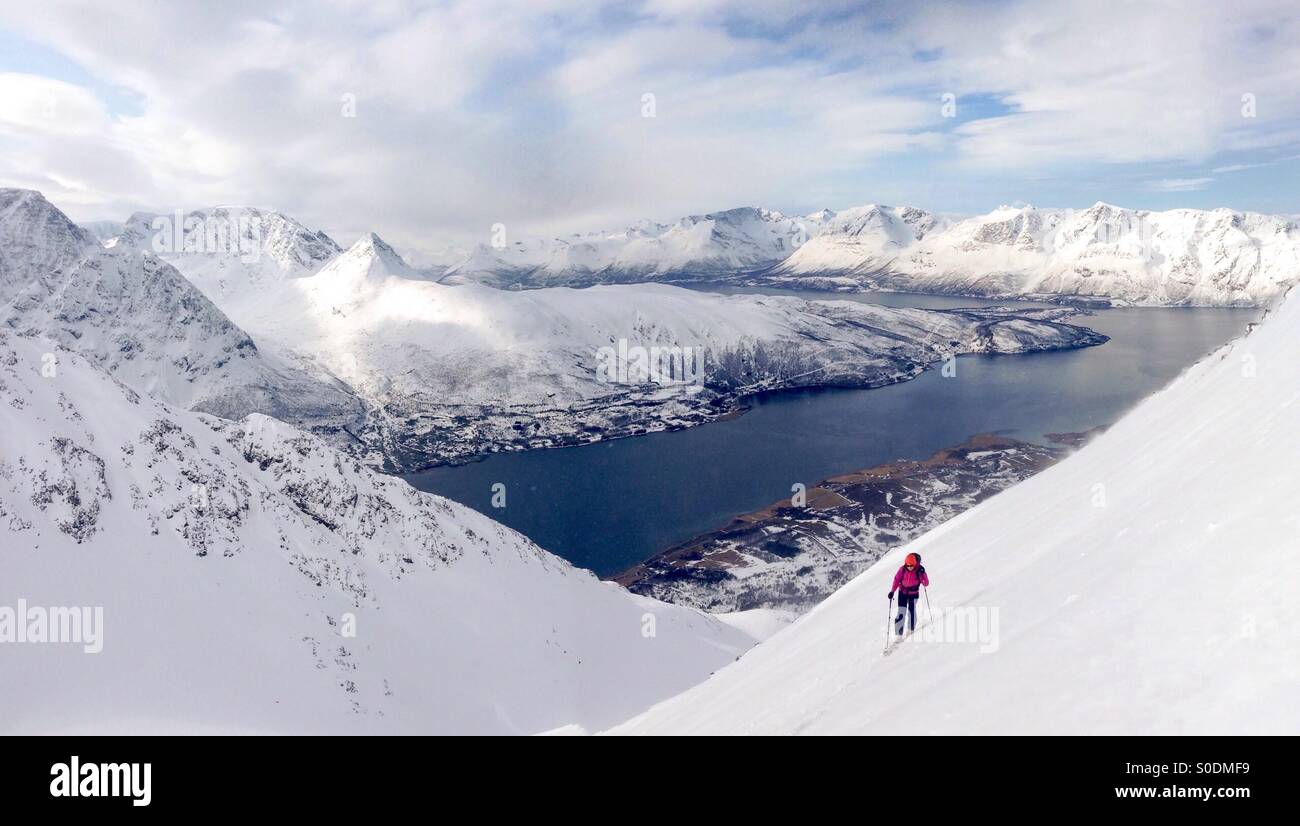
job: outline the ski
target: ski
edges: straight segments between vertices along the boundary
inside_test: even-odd
[[[909,639],[914,632],[914,629],[908,631],[892,640],[887,645],[882,655],[887,656]]]

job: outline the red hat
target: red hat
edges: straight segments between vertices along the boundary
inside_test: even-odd
[[[906,556],[905,562],[905,566],[916,566],[918,563],[917,554],[911,553]]]

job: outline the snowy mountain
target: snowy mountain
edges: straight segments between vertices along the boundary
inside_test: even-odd
[[[665,280],[677,282],[728,280],[744,283],[833,290],[864,289],[956,294],[1003,298],[1080,296],[1141,305],[1268,306],[1300,277],[1300,227],[1294,218],[1231,211],[1179,209],[1161,212],[1127,209],[1099,203],[1085,210],[1002,207],[985,215],[959,219],[914,208],[873,205],[790,218],[766,209],[742,208],[663,225],[646,222],[628,230],[540,242],[517,242],[500,250],[482,246],[443,277],[454,283],[474,281],[502,288]]]
[[[187,408],[235,418],[256,412],[328,430],[360,426],[362,405],[343,383],[291,361],[262,353],[251,339],[170,264],[127,245],[104,248],[35,191],[0,189],[0,326],[25,335],[42,335],[93,360],[135,390]]]
[[[103,244],[107,244],[122,235],[126,228],[126,224],[118,221],[105,220],[101,221],[82,222],[78,225],[97,241]]]
[[[379,282],[389,278],[414,279],[419,280],[424,278],[424,274],[410,266],[394,249],[374,233],[367,233],[343,253],[331,261],[319,273],[339,273],[338,278],[351,279],[360,278],[368,281]]]
[[[945,219],[915,208],[870,205],[835,213],[828,211],[818,233],[782,262],[779,271],[794,273],[821,273],[874,272],[885,268],[904,251],[933,233],[945,229]]]
[[[789,387],[878,385],[903,380],[958,352],[1021,352],[1098,344],[1105,338],[1063,321],[1072,311],[930,311],[756,296],[720,296],[660,285],[506,291],[475,285],[434,284],[373,233],[344,250],[287,217],[261,210],[208,210],[156,220],[137,214],[120,237],[102,246],[36,194],[11,191],[0,217],[6,282],[14,294],[0,312],[5,327],[30,335],[44,335],[97,361],[130,387],[180,406],[235,419],[258,411],[311,429],[364,454],[375,467],[411,469],[502,450],[570,444],[696,424],[726,415],[748,393]],[[694,221],[689,230],[706,236],[723,228],[757,237],[759,224],[778,225],[783,218],[755,211]],[[652,352],[676,375],[627,367]],[[688,232],[685,221],[666,236]]]
[[[873,205],[792,217],[756,206],[690,216],[665,224],[645,220],[623,230],[587,233],[547,240],[501,240],[500,246],[480,245],[458,261],[445,251],[433,267],[407,268],[406,276],[457,284],[475,283],[509,289],[664,281],[674,283],[719,281],[831,290],[885,290],[1011,298],[1079,297],[1139,305],[1267,306],[1297,280],[1300,263],[1300,224],[1292,217],[1218,210],[1134,210],[1099,203],[1085,210],[1002,207],[984,215],[961,219],[904,206]],[[278,212],[249,208],[218,208],[175,215],[135,214],[110,244],[151,251],[180,268],[201,290],[235,318],[239,302],[258,301],[285,280],[312,275],[341,252],[332,239]]]
[[[944,225],[924,217],[909,225],[915,232],[900,232],[899,221],[882,221],[862,231],[833,224],[769,273],[778,282],[801,285],[827,278],[825,286],[932,292],[1001,297],[1034,296],[1088,296],[1136,304],[1169,305],[1269,305],[1300,277],[1300,228],[1293,219],[1220,209],[1209,211],[1183,209],[1160,212],[1127,209],[1099,203],[1084,211],[1002,207],[989,214]],[[891,217],[901,210],[890,210],[882,214]]]
[[[28,190],[0,188],[0,302],[8,301],[35,281],[54,283],[71,266],[96,245],[94,237],[73,223],[62,213],[49,204],[40,193]]]
[[[637,597],[571,566],[483,515],[370,471],[311,436],[263,415],[235,422],[188,412],[136,393],[90,362],[44,338],[0,330],[0,559],[0,607],[85,607],[103,610],[96,654],[88,625],[81,643],[1,644],[0,733],[68,732],[531,733],[568,725],[605,727],[700,680],[753,643],[747,635],[703,614]]]
[[[497,287],[582,286],[600,283],[688,280],[700,280],[768,266],[783,260],[818,230],[822,214],[790,217],[768,209],[745,207],[710,214],[688,216],[668,225],[645,221],[620,231],[590,233],[546,241],[517,241],[498,248],[481,244],[462,262],[449,268],[443,276],[444,283],[482,283]]]
[[[232,301],[228,312],[265,347],[311,359],[346,381],[366,401],[383,444],[373,446],[394,468],[415,468],[501,450],[569,444],[699,423],[726,414],[744,394],[766,389],[809,386],[874,386],[909,378],[953,353],[1027,351],[1085,346],[1106,340],[1088,330],[1061,322],[1070,311],[931,311],[882,307],[854,302],[812,302],[789,298],[714,295],[663,285],[625,285],[515,291],[423,281],[379,238],[369,234],[310,277],[287,280],[265,301]],[[627,367],[632,355],[653,349],[698,360],[697,380],[663,381],[648,375],[619,376],[601,366]]]
[[[188,279],[212,300],[224,305],[226,300],[254,300],[284,280],[312,275],[341,251],[338,245],[323,232],[310,230],[289,216],[276,211],[251,207],[221,207],[170,214],[136,213],[129,218],[122,233],[108,244],[154,254],[180,268]]]
[[[1300,295],[1293,294],[1254,331],[1207,358],[1071,457],[892,552],[808,614],[699,686],[614,730],[620,733],[866,733],[1272,734],[1300,731],[1294,698],[1300,682],[1300,540],[1300,478],[1291,459],[1300,454],[1300,361]],[[922,604],[920,630],[885,658],[881,656],[888,590],[905,554],[920,551],[929,574],[933,621]]]

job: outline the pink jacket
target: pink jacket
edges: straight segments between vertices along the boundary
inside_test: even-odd
[[[917,571],[908,571],[906,565],[900,567],[893,581],[893,590],[909,596],[917,595],[922,585],[929,586],[929,580],[923,566],[918,566]]]

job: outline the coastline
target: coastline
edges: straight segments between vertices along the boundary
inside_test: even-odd
[[[386,438],[379,471],[405,477],[439,467],[465,465],[496,454],[580,446],[660,432],[669,432],[734,419],[748,411],[752,399],[781,392],[823,389],[876,389],[910,381],[944,362],[938,357],[924,364],[903,360],[888,366],[879,365],[866,372],[823,381],[798,381],[776,377],[739,388],[704,385],[700,393],[666,396],[660,388],[632,388],[622,393],[601,398],[582,408],[479,410],[475,416],[463,408],[411,416],[384,415],[389,419],[402,418],[408,421],[408,432]],[[932,312],[965,314],[985,319],[981,334],[987,336],[996,324],[1023,319],[1070,329],[1073,336],[1066,344],[1047,344],[1022,350],[999,350],[989,338],[980,348],[951,353],[955,356],[1000,354],[1012,356],[1075,350],[1106,344],[1110,337],[1073,320],[1091,312],[1081,308],[1037,309],[999,313],[993,308],[973,308],[966,311],[937,309]],[[475,440],[452,435],[470,431],[479,435]]]
[[[1005,489],[1055,464],[1105,428],[1096,428],[1084,433],[1050,434],[1051,444],[1038,444],[990,433],[976,434],[961,444],[939,450],[924,460],[897,460],[824,479],[806,489],[806,502],[800,507],[787,498],[730,519],[726,524],[665,549],[609,579],[639,594],[720,614],[760,608],[804,612],[890,551]]]

